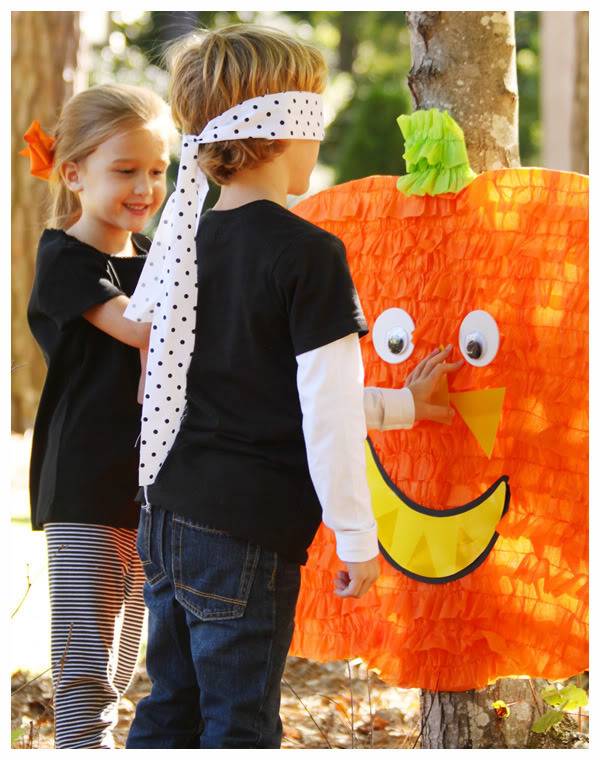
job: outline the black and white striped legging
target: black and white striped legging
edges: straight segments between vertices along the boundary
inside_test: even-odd
[[[143,590],[144,574],[136,549],[136,531],[106,526],[74,523],[49,523],[44,526],[47,540],[51,614],[51,655],[54,696],[56,748],[114,748],[112,731],[118,721],[118,701],[130,683],[138,656],[144,612]]]

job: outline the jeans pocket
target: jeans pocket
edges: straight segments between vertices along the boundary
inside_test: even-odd
[[[201,525],[185,518],[175,517],[173,521],[173,567],[176,599],[200,620],[222,620],[243,617],[254,578],[260,555],[260,547],[245,540],[235,538],[224,532]]]
[[[166,574],[162,566],[161,555],[162,557],[162,529],[157,530],[160,526],[155,524],[157,515],[145,509],[140,509],[140,516],[136,540],[136,546],[144,572],[146,580],[150,585],[153,585],[163,578]]]

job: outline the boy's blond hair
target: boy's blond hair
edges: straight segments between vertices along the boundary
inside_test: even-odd
[[[76,222],[82,212],[78,195],[70,190],[65,184],[61,170],[65,162],[80,161],[93,152],[100,144],[118,133],[159,121],[163,124],[167,134],[175,132],[166,102],[152,91],[142,87],[122,84],[107,84],[92,87],[75,95],[66,102],[62,109],[54,132],[55,142],[54,165],[50,178],[51,209],[46,223],[48,227],[66,229]]]
[[[175,123],[186,134],[199,134],[210,120],[245,100],[262,95],[292,90],[320,93],[324,90],[327,71],[325,60],[319,50],[276,29],[248,24],[238,24],[212,31],[204,30],[190,35],[175,43],[169,51],[171,77],[170,88],[170,102]],[[284,150],[283,142],[275,139],[248,138],[199,145],[199,165],[206,175],[218,185],[227,185],[235,173],[273,159]]]

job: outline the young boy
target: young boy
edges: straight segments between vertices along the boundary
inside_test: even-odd
[[[145,391],[140,460],[146,502],[141,514],[138,543],[147,578],[145,598],[150,612],[147,669],[152,682],[152,693],[139,703],[126,747],[277,748],[281,743],[280,682],[292,636],[301,565],[321,520],[335,531],[338,555],[348,569],[336,579],[336,594],[361,597],[378,577],[378,542],[365,473],[364,443],[363,372],[358,338],[368,331],[339,239],[286,210],[286,196],[306,193],[323,134],[321,97],[327,68],[319,51],[275,30],[241,25],[186,39],[177,49],[172,62],[171,104],[175,120],[184,133],[178,184],[159,227],[152,254],[126,315],[153,323]],[[196,221],[206,190],[205,174],[222,187],[217,205]]]

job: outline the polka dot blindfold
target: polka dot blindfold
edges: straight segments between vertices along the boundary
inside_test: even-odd
[[[256,97],[240,103],[209,122],[200,135],[183,135],[179,170],[175,189],[166,204],[137,287],[125,312],[127,318],[136,321],[152,322],[143,405],[140,444],[140,485],[147,486],[154,482],[178,432],[185,401],[186,377],[194,345],[197,275],[196,243],[195,236],[201,212],[209,187],[206,177],[198,165],[198,145],[229,140],[250,138],[273,139],[324,140],[322,96],[312,92],[290,91]]]

